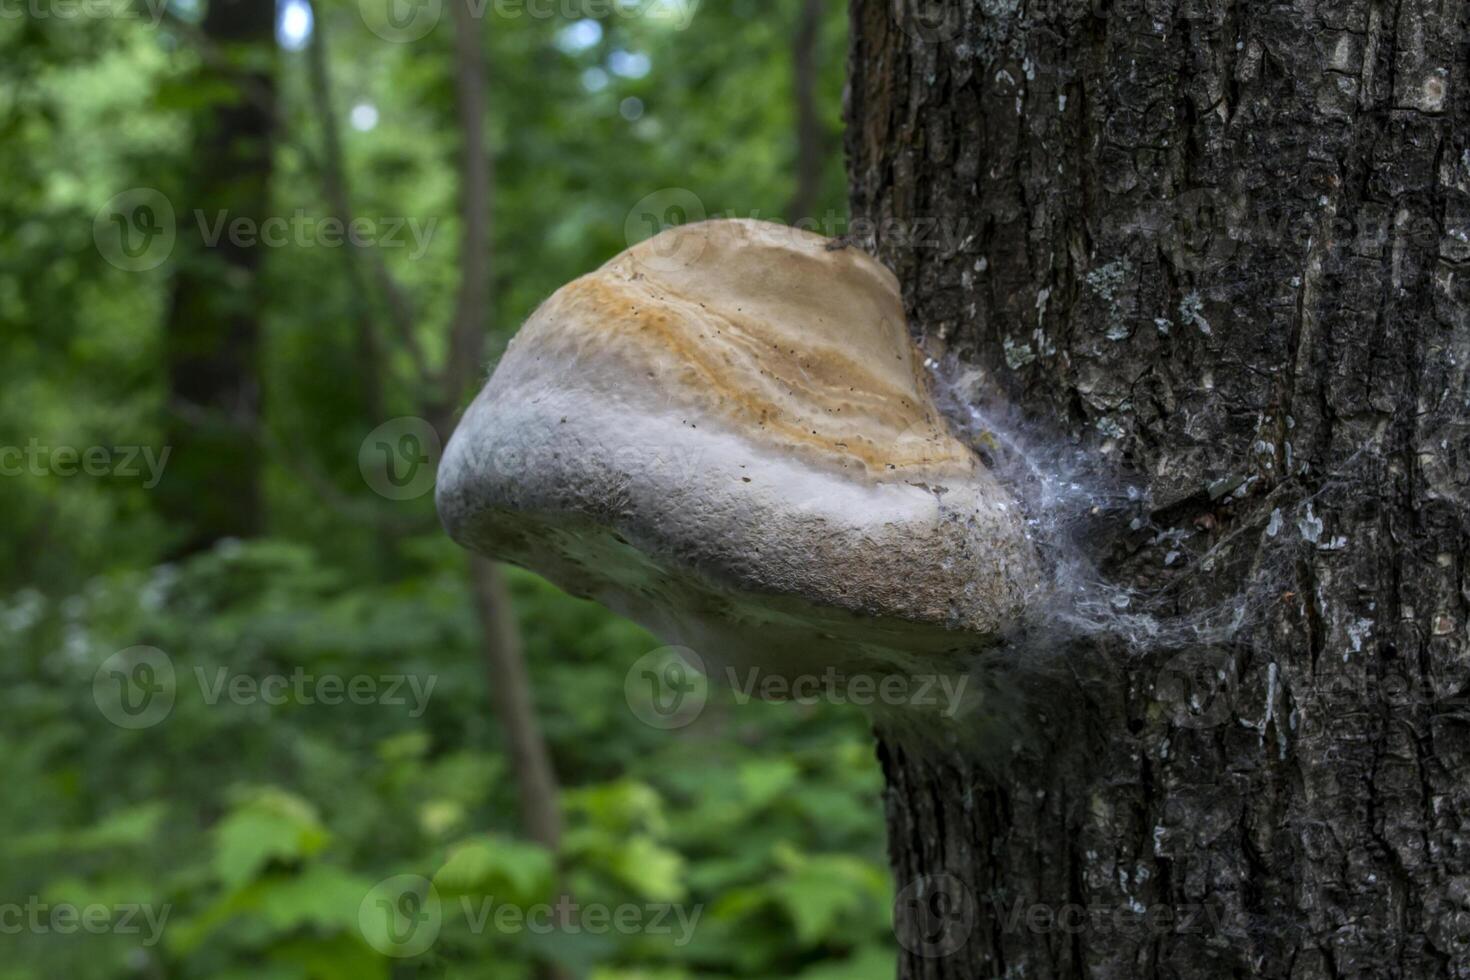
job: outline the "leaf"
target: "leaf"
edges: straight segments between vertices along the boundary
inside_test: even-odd
[[[771,892],[796,927],[798,940],[809,947],[826,937],[843,914],[859,910],[866,902],[877,902],[885,895],[887,879],[882,872],[865,862],[847,855],[823,855],[804,857],[787,848],[782,848],[779,857],[789,868],[788,872],[772,886]]]
[[[636,780],[620,780],[615,782],[586,788],[567,794],[567,806],[569,810],[585,813],[595,825],[614,831],[646,830],[658,834],[663,832],[666,824],[660,794],[652,787]]]
[[[378,757],[386,763],[420,760],[426,754],[431,745],[431,738],[427,732],[419,731],[408,731],[383,740],[377,745]]]
[[[263,881],[258,895],[260,912],[268,922],[283,929],[312,924],[327,929],[356,930],[361,899],[373,886],[373,880],[324,864],[315,864],[301,874]]]
[[[332,866],[316,865],[299,874],[266,876],[225,895],[193,916],[172,925],[169,931],[170,947],[177,953],[187,956],[228,923],[249,923],[259,937],[274,936],[308,926],[329,932],[356,932],[362,898],[373,886],[372,880]],[[238,942],[242,930],[234,929],[232,937]]]
[[[753,808],[762,808],[786,792],[796,783],[800,771],[794,763],[786,758],[751,761],[741,766],[737,778],[748,801]]]
[[[492,836],[483,836],[460,842],[451,849],[445,862],[434,875],[433,882],[442,895],[489,895],[508,903],[531,904],[546,900],[554,888],[555,862],[551,853],[539,845]]]
[[[855,908],[862,902],[849,881],[820,874],[800,873],[778,884],[772,889],[796,927],[798,940],[805,945],[811,945],[823,938],[842,913]]]
[[[214,868],[221,880],[231,887],[237,887],[249,879],[273,859],[299,859],[318,853],[325,845],[329,836],[311,804],[297,796],[275,788],[267,788],[256,793],[230,813],[215,829]]]
[[[677,852],[660,845],[648,836],[639,836],[627,840],[615,853],[610,867],[622,881],[644,897],[654,901],[675,901],[684,897],[686,889],[682,879],[685,858]]]
[[[466,815],[464,805],[455,800],[436,799],[427,801],[420,806],[418,812],[419,825],[426,835],[436,838],[444,836],[462,824]]]
[[[797,974],[796,980],[892,980],[895,973],[897,957],[895,950],[874,946],[864,946],[843,961],[822,964]]]
[[[298,965],[278,964],[265,965],[261,964],[253,964],[248,967],[219,972],[212,975],[211,980],[311,980],[304,968]]]
[[[331,937],[298,937],[275,946],[271,950],[271,958],[283,964],[297,967],[314,980],[389,980],[389,962],[375,952],[357,934],[339,934]]]
[[[99,850],[135,846],[148,843],[155,837],[158,826],[169,808],[164,801],[153,801],[116,811],[91,827],[73,831],[45,831],[20,837],[12,842],[9,849],[16,855],[42,854],[60,850]]]

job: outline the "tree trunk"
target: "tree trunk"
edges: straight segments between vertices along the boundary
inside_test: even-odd
[[[484,36],[472,0],[454,0],[456,106],[462,141],[460,177],[460,207],[462,230],[460,245],[462,273],[458,284],[454,316],[449,332],[449,348],[443,376],[445,392],[434,422],[446,438],[466,392],[473,391],[484,369],[485,336],[491,287],[492,213],[491,209],[493,158],[485,148],[486,76]]]
[[[456,109],[463,142],[460,171],[460,271],[454,315],[450,327],[441,401],[425,408],[447,445],[466,391],[470,391],[484,369],[484,340],[488,324],[492,281],[492,233],[493,157],[486,148],[486,42],[473,0],[454,0]],[[558,858],[563,828],[559,786],[551,756],[536,714],[533,689],[510,593],[501,568],[494,562],[474,554],[470,558],[470,585],[480,623],[490,694],[505,735],[526,833]],[[570,971],[557,962],[544,959],[536,965],[537,980],[570,980]],[[558,880],[555,925],[569,926],[570,896]]]
[[[1470,715],[1461,699],[1470,675],[1467,505],[1470,501],[1470,285],[1470,109],[1467,4],[1404,0],[1248,4],[1234,0],[960,2],[925,18],[917,0],[853,0],[848,152],[854,224],[902,280],[911,326],[937,360],[955,356],[968,372],[966,399],[1005,443],[1014,435],[998,404],[1014,406],[1029,459],[1067,489],[1043,501],[1031,481],[1015,485],[1050,560],[1080,550],[1102,583],[1059,574],[1061,610],[985,660],[1016,667],[1026,658],[1064,669],[1027,673],[1023,731],[987,733],[984,750],[922,747],[879,733],[905,978],[1470,977]],[[1055,525],[1100,514],[1077,545]],[[1104,612],[1077,605],[1102,594]]]
[[[528,836],[555,854],[560,849],[562,826],[558,785],[546,743],[542,736],[511,597],[501,569],[495,562],[474,554],[470,559],[472,585],[476,610],[485,637],[484,654],[490,693],[507,741],[507,751],[517,786],[523,826]]]
[[[208,248],[199,240],[196,213],[211,227],[245,219],[259,229],[268,209],[275,117],[275,4],[261,0],[210,0],[200,33],[210,55],[199,70],[199,88],[215,94],[197,118],[194,145],[195,173],[178,216],[180,247],[165,335],[169,382],[171,463],[158,487],[160,511],[182,531],[176,552],[185,553],[208,547],[220,538],[252,536],[261,528],[260,455],[256,434],[261,414],[258,362],[261,299],[259,277],[263,248],[244,239],[236,243],[227,232]]]
[[[796,151],[794,171],[796,186],[786,210],[787,221],[793,224],[814,219],[820,193],[824,153],[824,134],[816,103],[818,35],[820,31],[824,0],[801,0],[792,47],[793,102],[795,111],[795,135]]]
[[[349,197],[346,167],[334,100],[327,46],[328,14],[319,0],[312,5],[313,16],[311,34],[306,50],[309,86],[314,112],[321,130],[320,178],[330,214],[346,228],[355,220]],[[386,351],[382,336],[373,317],[370,285],[357,240],[350,240],[343,253],[351,296],[350,301],[356,328],[354,332],[354,362],[364,416],[373,419],[388,419],[386,385]]]

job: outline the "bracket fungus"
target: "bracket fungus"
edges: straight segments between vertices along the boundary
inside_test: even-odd
[[[951,433],[927,390],[921,356],[908,335],[895,277],[861,250],[785,226],[747,220],[715,220],[667,229],[556,291],[525,323],[455,431],[440,467],[436,505],[450,536],[473,550],[532,569],[573,594],[593,599],[705,657],[782,672],[903,668],[990,643],[1017,620],[1038,576],[1019,510],[972,451]]]

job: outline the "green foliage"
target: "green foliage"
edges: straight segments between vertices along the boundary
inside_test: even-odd
[[[659,642],[636,627],[513,569],[511,582],[541,723],[562,781],[566,828],[559,855],[527,841],[486,675],[462,555],[434,529],[430,496],[393,503],[372,494],[357,471],[358,446],[383,417],[415,412],[423,399],[406,346],[386,327],[384,283],[374,271],[356,286],[346,249],[294,242],[267,251],[262,363],[269,536],[166,562],[172,529],[141,475],[0,475],[0,779],[0,901],[39,911],[39,921],[6,938],[0,980],[521,978],[548,957],[595,979],[892,976],[879,778],[863,719],[840,709],[712,701],[690,728],[668,733],[642,724],[624,702],[624,673]],[[188,200],[190,130],[225,95],[188,82],[201,54],[181,29],[138,17],[0,19],[0,446],[160,447],[167,387],[162,347],[172,265],[131,273],[109,264],[93,242],[93,217],[126,188],[154,187],[174,201],[181,234],[196,233]],[[565,44],[569,19],[490,16],[480,23],[489,57],[489,140],[495,161],[493,304],[483,313],[493,353],[549,291],[626,247],[625,220],[640,197],[667,187],[693,191],[709,215],[779,218],[794,188],[790,37],[797,6],[701,3],[687,29],[652,18],[608,16],[592,44]],[[433,363],[443,358],[459,248],[451,24],[411,44],[388,44],[368,32],[356,3],[326,0],[315,9],[326,36],[348,188],[359,216],[419,221],[424,245],[375,252],[410,300],[415,338]],[[331,213],[320,170],[322,137],[304,52],[282,52],[272,213],[315,220]],[[153,725],[122,727],[100,707],[93,680],[116,653],[143,646],[164,652],[173,674],[173,705]],[[403,874],[434,885],[440,930],[429,948],[404,958],[384,953],[374,891]],[[820,110],[830,147],[817,219],[844,208],[837,140],[845,12],[834,2],[820,34]],[[636,927],[543,932],[495,925],[501,907],[528,909],[566,893],[592,923],[594,907],[641,916]],[[364,316],[386,330],[378,392],[361,367]],[[59,906],[100,909],[105,929],[66,929],[49,917]],[[690,928],[648,929],[649,917],[672,903]],[[379,125],[363,132],[346,125],[350,108],[373,105]],[[367,700],[346,696],[354,678],[374,685]],[[648,56],[647,74],[626,67],[629,52]]]
[[[792,977],[830,961],[850,962],[853,977],[886,956],[888,888],[882,855],[879,786],[862,718],[835,708],[734,703],[716,696],[691,728],[672,734],[643,726],[622,700],[621,675],[658,641],[524,573],[513,575],[513,591],[534,649],[547,640],[535,624],[561,623],[559,656],[533,656],[531,665],[555,756],[569,784],[563,798],[568,826],[560,858],[523,839],[497,728],[489,712],[459,557],[446,545],[422,549],[440,562],[379,586],[330,570],[302,546],[267,540],[217,549],[179,566],[99,578],[80,594],[54,600],[29,591],[0,607],[6,657],[0,689],[10,719],[0,742],[0,765],[15,804],[0,814],[7,893],[54,903],[150,904],[167,914],[161,942],[147,943],[147,932],[92,936],[22,934],[10,977],[273,976],[309,978],[395,976],[406,967],[373,947],[360,921],[361,905],[380,881],[405,873],[432,880],[443,908],[442,930],[431,949],[411,961],[416,976],[522,976],[535,956],[555,955],[589,976]],[[173,710],[154,726],[131,732],[111,725],[93,702],[92,676],[115,648],[136,637],[168,652],[178,679]],[[578,904],[649,913],[671,902],[696,920],[686,943],[678,929],[549,937],[494,928],[493,909],[554,901],[558,880]],[[305,676],[437,677],[424,712],[409,705],[306,703],[321,690],[308,684],[274,704],[258,703],[253,682],[298,671]],[[221,667],[232,683],[215,685]]]

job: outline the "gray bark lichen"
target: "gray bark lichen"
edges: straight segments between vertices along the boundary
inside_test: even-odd
[[[966,756],[881,742],[893,860],[900,890],[930,875],[953,874],[973,900],[963,944],[952,953],[931,945],[904,956],[903,977],[1470,977],[1470,577],[1470,384],[1470,5],[1459,2],[1141,2],[955,0],[948,16],[921,24],[910,0],[853,0],[848,152],[854,218],[871,222],[874,248],[902,280],[909,319],[930,352],[958,355],[1037,429],[1147,487],[1142,520],[1090,539],[1091,557],[1106,578],[1153,600],[1167,617],[1240,602],[1256,611],[1222,644],[1134,644],[1108,632],[1078,639],[1076,684],[1059,684],[1049,735],[998,772]],[[912,235],[921,222],[964,223],[963,235]]]

